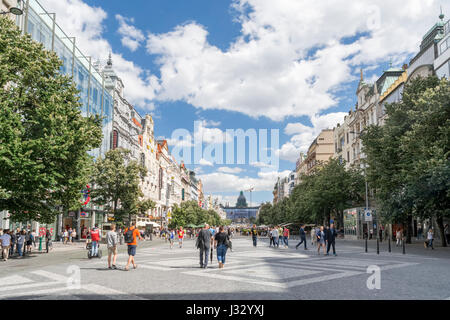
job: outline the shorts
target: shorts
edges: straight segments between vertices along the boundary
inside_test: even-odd
[[[183,241],[183,238],[180,238],[178,239],[180,243],[181,242]]]
[[[137,246],[135,245],[128,245],[128,255],[131,256],[135,256],[136,252],[136,250]]]
[[[113,247],[108,247],[108,254],[116,255],[117,253],[117,247],[115,246]]]

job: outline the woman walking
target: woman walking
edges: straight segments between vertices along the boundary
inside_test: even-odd
[[[172,249],[174,244],[175,234],[174,230],[172,228],[170,231],[170,237],[169,235],[170,241],[170,248]]]
[[[433,243],[434,237],[434,233],[432,228],[430,227],[427,234],[427,238],[428,242],[426,248],[431,247],[433,251],[434,250]]]
[[[215,235],[214,239],[215,243],[215,247],[217,250],[217,257],[219,264],[219,268],[223,268],[225,263],[225,259],[228,247],[227,244],[229,240],[229,236],[228,235],[224,230],[223,226],[219,226],[219,232]]]
[[[401,247],[402,243],[402,230],[399,228],[396,233],[396,246],[400,245]]]
[[[318,251],[318,255],[320,255],[320,247],[323,247],[324,256],[326,254],[325,237],[324,227],[322,226],[321,226],[319,231],[317,235]]]

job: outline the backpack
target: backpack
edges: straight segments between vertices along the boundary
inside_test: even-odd
[[[132,243],[133,241],[133,233],[134,229],[132,230],[128,229],[124,234],[124,241],[127,243]]]

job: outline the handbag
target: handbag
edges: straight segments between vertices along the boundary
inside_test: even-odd
[[[225,244],[227,247],[228,248],[231,250],[232,250],[232,243],[228,236],[227,237],[227,238],[225,242]]]

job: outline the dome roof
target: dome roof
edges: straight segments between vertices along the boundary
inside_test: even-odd
[[[246,200],[245,195],[244,197],[243,191],[241,191],[239,196],[237,200],[236,207],[246,207],[248,206]]]

